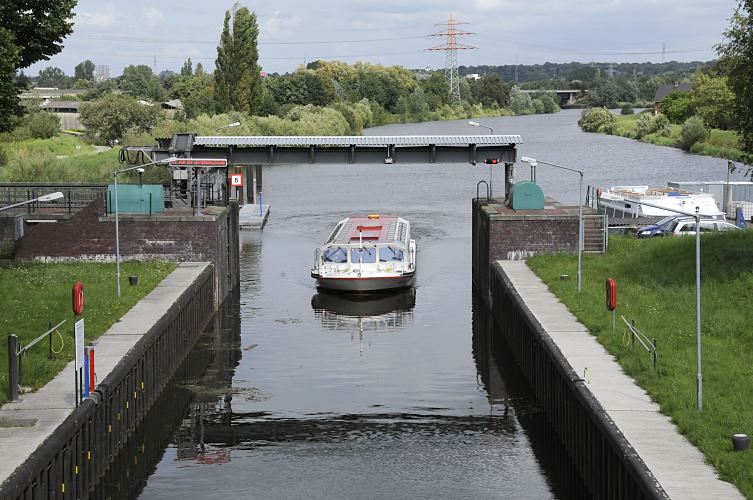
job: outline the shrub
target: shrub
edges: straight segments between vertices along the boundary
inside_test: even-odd
[[[25,121],[26,122],[24,126],[28,129],[30,138],[47,139],[51,138],[61,131],[59,119],[56,114],[44,112],[38,112],[29,115]]]
[[[610,112],[606,107],[596,107],[584,110],[578,123],[582,130],[586,132],[596,132],[603,131],[604,127],[612,126],[616,120],[615,115]]]
[[[630,115],[634,114],[634,110],[632,106],[628,105],[624,105],[621,109],[621,114],[624,115]]]
[[[653,115],[652,113],[643,113],[636,123],[634,133],[636,139],[641,139],[646,136],[652,134],[656,134],[662,136],[668,136],[671,132],[669,120],[664,114]]]
[[[690,151],[693,145],[706,139],[709,135],[709,131],[702,119],[696,116],[694,116],[687,119],[683,124],[678,143],[683,150]]]

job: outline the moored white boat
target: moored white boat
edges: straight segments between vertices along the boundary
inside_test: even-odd
[[[693,214],[698,207],[700,215],[709,217],[724,218],[725,214],[719,210],[712,195],[708,193],[693,192],[675,188],[667,187],[633,186],[615,186],[605,190],[599,189],[597,192],[599,211],[606,214],[610,217],[624,218],[647,217],[661,217],[679,214],[672,210],[678,210]],[[640,202],[650,203],[667,209],[646,205]]]
[[[337,224],[324,245],[317,249],[311,275],[316,281],[318,287],[325,289],[350,292],[365,292],[384,291],[410,287],[415,284],[416,262],[416,243],[410,236],[410,225],[408,221],[399,217],[373,215],[345,218]]]

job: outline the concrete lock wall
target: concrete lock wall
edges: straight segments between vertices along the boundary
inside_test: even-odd
[[[0,499],[49,498],[88,498],[101,477],[110,470],[113,462],[152,407],[194,345],[215,310],[214,267],[208,266],[183,292],[177,300],[100,383],[91,397],[84,400],[67,418],[0,487]]]
[[[580,377],[571,367],[512,286],[500,266],[496,264],[492,267],[491,292],[491,308],[497,330],[503,335],[524,376],[530,385],[556,435],[589,491],[592,498],[658,499],[666,496],[645,464],[584,385]]]
[[[540,214],[499,214],[488,206],[499,204],[499,200],[474,199],[472,209],[472,264],[473,284],[489,306],[490,270],[492,263],[498,260],[522,260],[541,252],[564,251],[577,252],[578,232],[578,215],[546,215],[543,209]]]

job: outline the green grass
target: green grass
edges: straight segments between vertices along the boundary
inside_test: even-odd
[[[11,333],[18,335],[21,342],[26,344],[47,330],[50,321],[55,325],[64,319],[68,320],[59,330],[65,343],[62,352],[54,355],[52,360],[48,359],[48,341],[44,340],[30,349],[23,359],[22,385],[37,389],[51,379],[73,358],[72,339],[73,318],[71,310],[71,288],[76,281],[83,281],[85,288],[85,301],[86,341],[97,338],[119,319],[176,267],[174,263],[156,261],[143,263],[131,262],[121,264],[121,299],[117,299],[115,288],[115,265],[102,263],[30,264],[16,264],[0,266],[0,300],[3,310],[0,320],[0,405],[8,400],[8,370],[7,335]],[[139,276],[139,284],[134,287],[129,286],[127,278],[131,275]],[[59,350],[61,346],[61,337],[53,334],[53,349]]]
[[[93,153],[95,149],[78,138],[70,135],[60,134],[49,139],[31,139],[13,142],[8,142],[4,144],[5,149],[11,154],[18,155],[27,155],[48,154],[56,156],[69,156]],[[78,145],[79,150],[75,149]]]
[[[749,498],[753,498],[753,452],[733,452],[730,437],[736,433],[753,434],[753,330],[750,319],[753,306],[753,230],[728,233],[704,235],[702,241],[702,314],[704,405],[702,413],[696,410],[695,258],[694,238],[662,238],[643,240],[627,237],[611,237],[608,255],[584,255],[582,293],[578,294],[571,281],[560,281],[560,274],[576,275],[576,258],[568,253],[537,256],[529,260],[529,265],[590,331],[651,396],[684,434],[705,454],[707,461],[715,466],[723,479],[734,483]],[[658,348],[658,370],[654,371],[649,355],[637,344],[634,348],[626,345],[625,328],[619,320],[619,315],[636,322],[636,326],[651,339],[656,339]],[[605,308],[605,280],[608,276],[616,280],[618,289],[618,324],[616,333],[612,334],[611,315]]]

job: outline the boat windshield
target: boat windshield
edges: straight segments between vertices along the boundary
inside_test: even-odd
[[[403,261],[403,257],[404,253],[401,249],[395,247],[389,246],[384,247],[379,247],[379,256],[380,262],[384,262]]]
[[[322,259],[324,262],[343,263],[347,262],[347,250],[343,247],[330,247],[323,251],[322,255]]]
[[[365,246],[361,248],[351,248],[351,261],[353,264],[358,263],[376,263],[376,247],[371,247]]]

